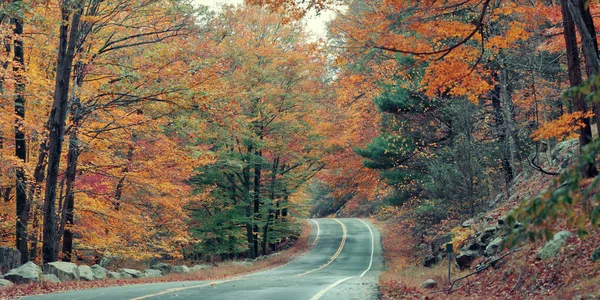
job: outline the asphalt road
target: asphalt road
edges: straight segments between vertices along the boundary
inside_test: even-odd
[[[237,300],[254,299],[274,300],[295,299],[310,300],[325,299],[378,299],[377,287],[378,273],[383,264],[380,236],[377,230],[366,221],[355,219],[312,219],[311,224],[312,229],[311,238],[315,243],[311,251],[290,263],[271,270],[219,281],[194,281],[145,284],[93,289],[28,297],[23,299],[56,300],[95,299],[126,299],[135,300],[148,299],[152,300],[173,299],[233,299]]]

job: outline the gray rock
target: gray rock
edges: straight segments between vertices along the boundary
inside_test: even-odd
[[[489,256],[495,255],[500,248],[500,245],[501,247],[503,241],[502,237],[497,237],[489,243],[484,252],[484,256],[488,257]]]
[[[21,256],[20,252],[16,249],[7,247],[0,247],[0,274],[7,272],[12,269],[19,267],[21,264]]]
[[[469,219],[463,222],[461,225],[463,228],[470,228],[475,222],[475,220],[471,218],[472,219]]]
[[[172,272],[175,273],[189,273],[191,272],[189,268],[187,266],[183,265],[179,266],[173,266],[172,268]]]
[[[593,262],[596,262],[600,260],[600,247],[599,247],[595,249],[590,256],[590,260]]]
[[[125,274],[127,274],[131,276],[131,278],[140,278],[142,274],[142,272],[138,270],[124,268],[119,270],[123,278],[126,278]]]
[[[469,268],[474,260],[478,257],[479,257],[479,253],[475,251],[461,251],[456,257],[456,262],[460,269],[463,270]]]
[[[91,268],[91,269],[93,273],[94,279],[99,280],[106,279],[108,271],[103,267],[99,265],[93,265]]]
[[[42,274],[41,268],[34,263],[30,261],[19,267],[11,270],[6,274],[4,275],[4,279],[12,282],[17,284],[34,282],[38,282]]]
[[[482,244],[487,246],[487,245],[490,241],[498,229],[498,227],[496,226],[490,226],[492,227],[488,227],[485,229],[483,231],[478,237],[478,242]]]
[[[429,255],[427,255],[423,261],[422,264],[424,267],[432,267],[437,264],[440,260],[439,256]]]
[[[106,257],[102,257],[99,263],[100,266],[105,267],[110,263],[110,259]]]
[[[556,233],[553,237],[553,239],[547,242],[542,249],[539,250],[536,256],[537,260],[543,260],[554,257],[559,252],[561,247],[572,234],[568,231],[563,231]]]
[[[56,283],[61,283],[61,282],[57,276],[53,274],[43,274],[41,277],[41,281],[45,282]]]
[[[431,289],[437,286],[437,282],[436,281],[432,279],[429,279],[427,280],[421,284],[421,287],[427,289]]]
[[[79,280],[80,276],[79,274],[79,270],[76,264],[68,262],[54,262],[48,263],[45,267],[45,274],[53,274],[57,276],[62,282],[69,281],[75,281]]]
[[[111,271],[107,272],[107,278],[110,279],[120,279],[122,278],[121,273],[115,272],[109,272]]]
[[[159,270],[162,274],[167,274],[171,272],[172,268],[173,267],[169,264],[165,263],[158,263],[151,265],[150,268],[151,269]]]
[[[212,266],[210,265],[195,265],[189,269],[193,272],[197,272],[208,269],[212,268]]]
[[[241,261],[235,261],[231,263],[233,264],[232,265],[236,266],[240,266],[247,267],[252,266],[252,263],[251,262]]]
[[[13,285],[13,283],[11,281],[3,279],[0,279],[0,288],[4,287],[8,287]]]
[[[119,272],[120,279],[130,279],[134,278],[131,274],[124,272]]]
[[[152,269],[145,269],[141,276],[143,278],[151,278],[160,277],[163,275],[160,270]]]
[[[78,266],[79,275],[81,280],[90,281],[94,280],[95,278],[93,271],[90,266],[85,265],[81,265],[83,266]]]
[[[486,247],[486,246],[476,241],[475,241],[465,245],[461,250],[462,251],[477,251],[479,252],[485,249]]]

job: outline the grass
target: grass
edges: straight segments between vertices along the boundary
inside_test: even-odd
[[[241,276],[252,273],[280,267],[296,259],[307,252],[310,248],[309,240],[310,230],[310,226],[306,223],[300,236],[291,248],[287,249],[265,259],[254,262],[250,265],[243,265],[237,264],[233,261],[227,261],[220,263],[215,267],[191,273],[185,273],[179,274],[173,273],[157,278],[143,278],[111,280],[83,281],[72,281],[55,284],[44,282],[16,285],[6,288],[0,288],[0,299],[12,299],[27,296],[52,293],[103,287],[118,286],[147,283],[210,280],[219,280],[236,276]]]

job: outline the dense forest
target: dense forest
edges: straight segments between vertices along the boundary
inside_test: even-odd
[[[401,215],[414,239],[426,241],[436,234],[435,229],[472,217],[515,195],[512,186],[522,174],[542,174],[558,181],[545,195],[521,202],[505,222],[525,224],[528,230],[515,233],[513,242],[550,236],[550,223],[560,218],[578,226],[581,237],[599,223],[600,210],[595,192],[600,123],[600,62],[596,35],[598,6],[587,0],[449,0],[253,1],[213,9],[185,0],[60,0],[54,1],[6,0],[0,2],[0,193],[0,244],[17,248],[24,261],[90,260],[115,256],[138,260],[180,258],[209,260],[263,256],[303,230],[298,218],[346,215],[388,217]],[[328,26],[327,37],[316,38],[305,31],[305,17],[329,9],[338,12]],[[553,149],[562,141],[576,139],[581,156],[572,166],[554,164]]]

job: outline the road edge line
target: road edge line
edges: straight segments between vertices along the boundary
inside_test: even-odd
[[[317,300],[325,294],[331,289],[344,282],[350,279],[355,278],[353,277],[346,277],[348,278],[341,279],[322,290],[310,299],[311,300]]]
[[[317,227],[317,233],[315,239],[312,244],[312,246],[316,245],[316,244],[318,241],[320,234],[320,227],[318,223],[313,219],[310,219],[310,221],[312,221]]]
[[[362,277],[371,269],[373,260],[374,252],[374,236],[373,232],[371,228],[367,223],[360,219],[356,219],[366,225],[370,232],[371,238],[371,252],[369,265],[368,268],[358,277]]]

